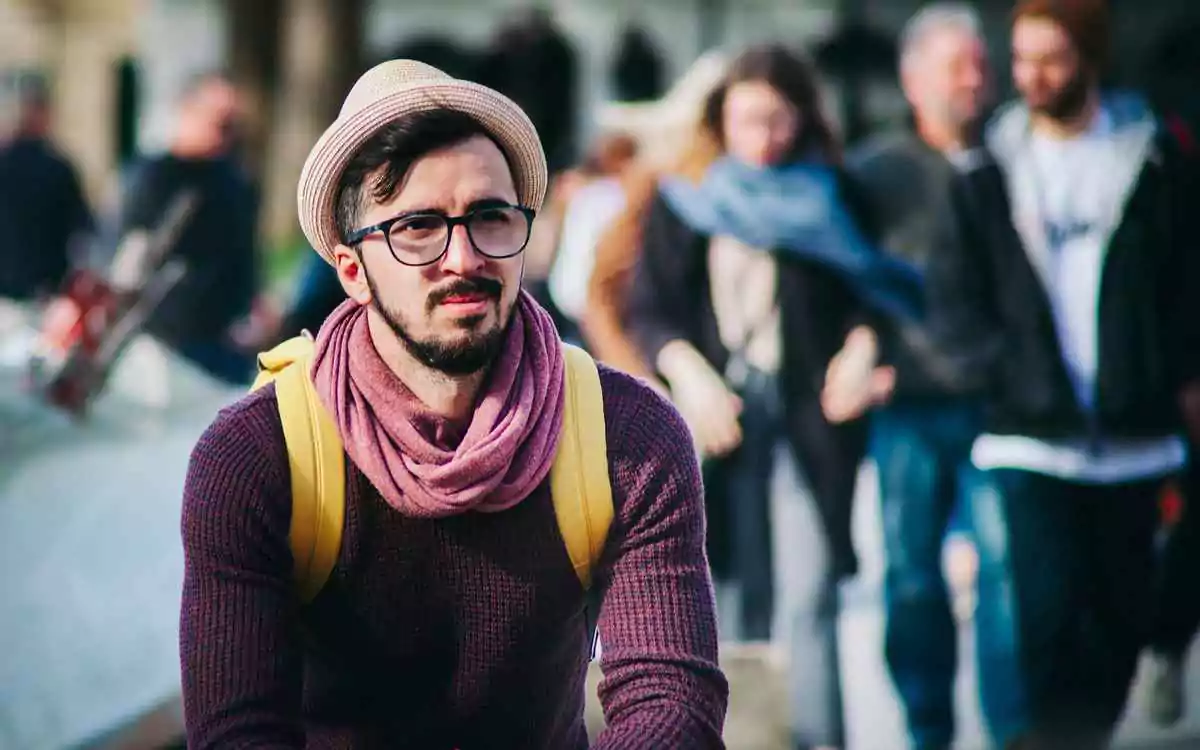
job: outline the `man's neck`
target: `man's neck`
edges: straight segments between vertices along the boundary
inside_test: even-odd
[[[422,403],[434,413],[453,422],[465,420],[472,412],[484,378],[484,373],[458,378],[439,373],[415,359],[382,318],[372,311],[368,317],[369,330],[376,349],[387,366]]]
[[[1075,137],[1087,131],[1095,121],[1100,109],[1100,100],[1099,93],[1096,89],[1092,89],[1079,112],[1069,117],[1056,118],[1040,113],[1031,113],[1031,127],[1034,132],[1045,137],[1056,139],[1067,139]]]
[[[945,154],[953,153],[964,150],[971,144],[967,129],[931,119],[916,117],[916,126],[918,135],[930,148]]]

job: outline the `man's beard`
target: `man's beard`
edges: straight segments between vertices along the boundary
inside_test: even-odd
[[[427,367],[451,377],[463,377],[473,375],[487,369],[497,357],[504,345],[508,324],[497,311],[500,324],[485,332],[480,333],[470,332],[485,319],[486,314],[461,318],[455,322],[469,334],[452,342],[432,338],[421,340],[412,335],[398,312],[385,306],[368,272],[366,278],[373,297],[371,304],[414,358]],[[499,307],[501,287],[498,281],[481,279],[462,279],[432,294],[427,303],[427,311],[432,312],[442,299],[455,294],[484,293]]]
[[[1069,121],[1077,117],[1083,110],[1087,103],[1091,85],[1089,75],[1082,67],[1060,92],[1044,105],[1030,108],[1036,113],[1041,114],[1058,121]]]

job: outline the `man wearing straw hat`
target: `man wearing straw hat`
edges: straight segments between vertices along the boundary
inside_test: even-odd
[[[564,547],[548,483],[565,412],[564,351],[548,315],[520,289],[530,224],[544,197],[548,170],[537,133],[525,114],[503,95],[416,62],[397,60],[373,68],[352,88],[339,116],[313,148],[301,177],[298,197],[301,225],[310,244],[335,268],[348,298],[325,322],[315,340],[311,379],[347,451],[344,532],[329,581],[309,604],[293,592],[288,458],[274,387],[263,388],[221,413],[195,447],[185,490],[183,532],[187,560],[180,634],[189,747],[587,748],[582,706],[589,645],[583,616],[585,595]],[[607,725],[592,748],[720,748],[728,687],[718,666],[712,588],[704,552],[704,522],[699,476],[687,428],[669,404],[630,376],[599,368],[614,516],[591,584],[602,598],[598,627],[603,647],[601,695]]]

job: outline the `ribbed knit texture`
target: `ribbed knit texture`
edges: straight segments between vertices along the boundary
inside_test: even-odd
[[[287,460],[273,389],[267,387],[222,412],[195,447],[186,483],[182,527],[186,558],[181,625],[181,653],[189,748],[411,748],[419,750],[534,748],[573,750],[589,747],[582,718],[588,648],[582,589],[572,569],[556,523],[546,482],[512,510],[492,514],[470,513],[443,519],[416,519],[391,509],[352,465],[348,473],[347,518],[340,559],[327,586],[310,608],[301,608],[293,595],[288,535],[291,501]],[[601,697],[608,726],[592,748],[719,749],[729,687],[718,667],[713,595],[704,550],[704,518],[699,474],[687,428],[670,405],[631,377],[601,368],[615,513],[597,583],[605,593],[599,627],[603,644]]]

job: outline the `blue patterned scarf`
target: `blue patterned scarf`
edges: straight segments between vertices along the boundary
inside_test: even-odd
[[[865,237],[849,214],[839,194],[837,173],[830,167],[810,162],[767,168],[751,167],[728,156],[713,162],[699,185],[680,178],[665,178],[659,188],[668,205],[687,226],[705,236],[728,235],[748,245],[799,258],[830,269],[844,279],[866,305],[890,317],[910,321],[922,317],[923,298],[920,272],[908,263],[885,254]]]

